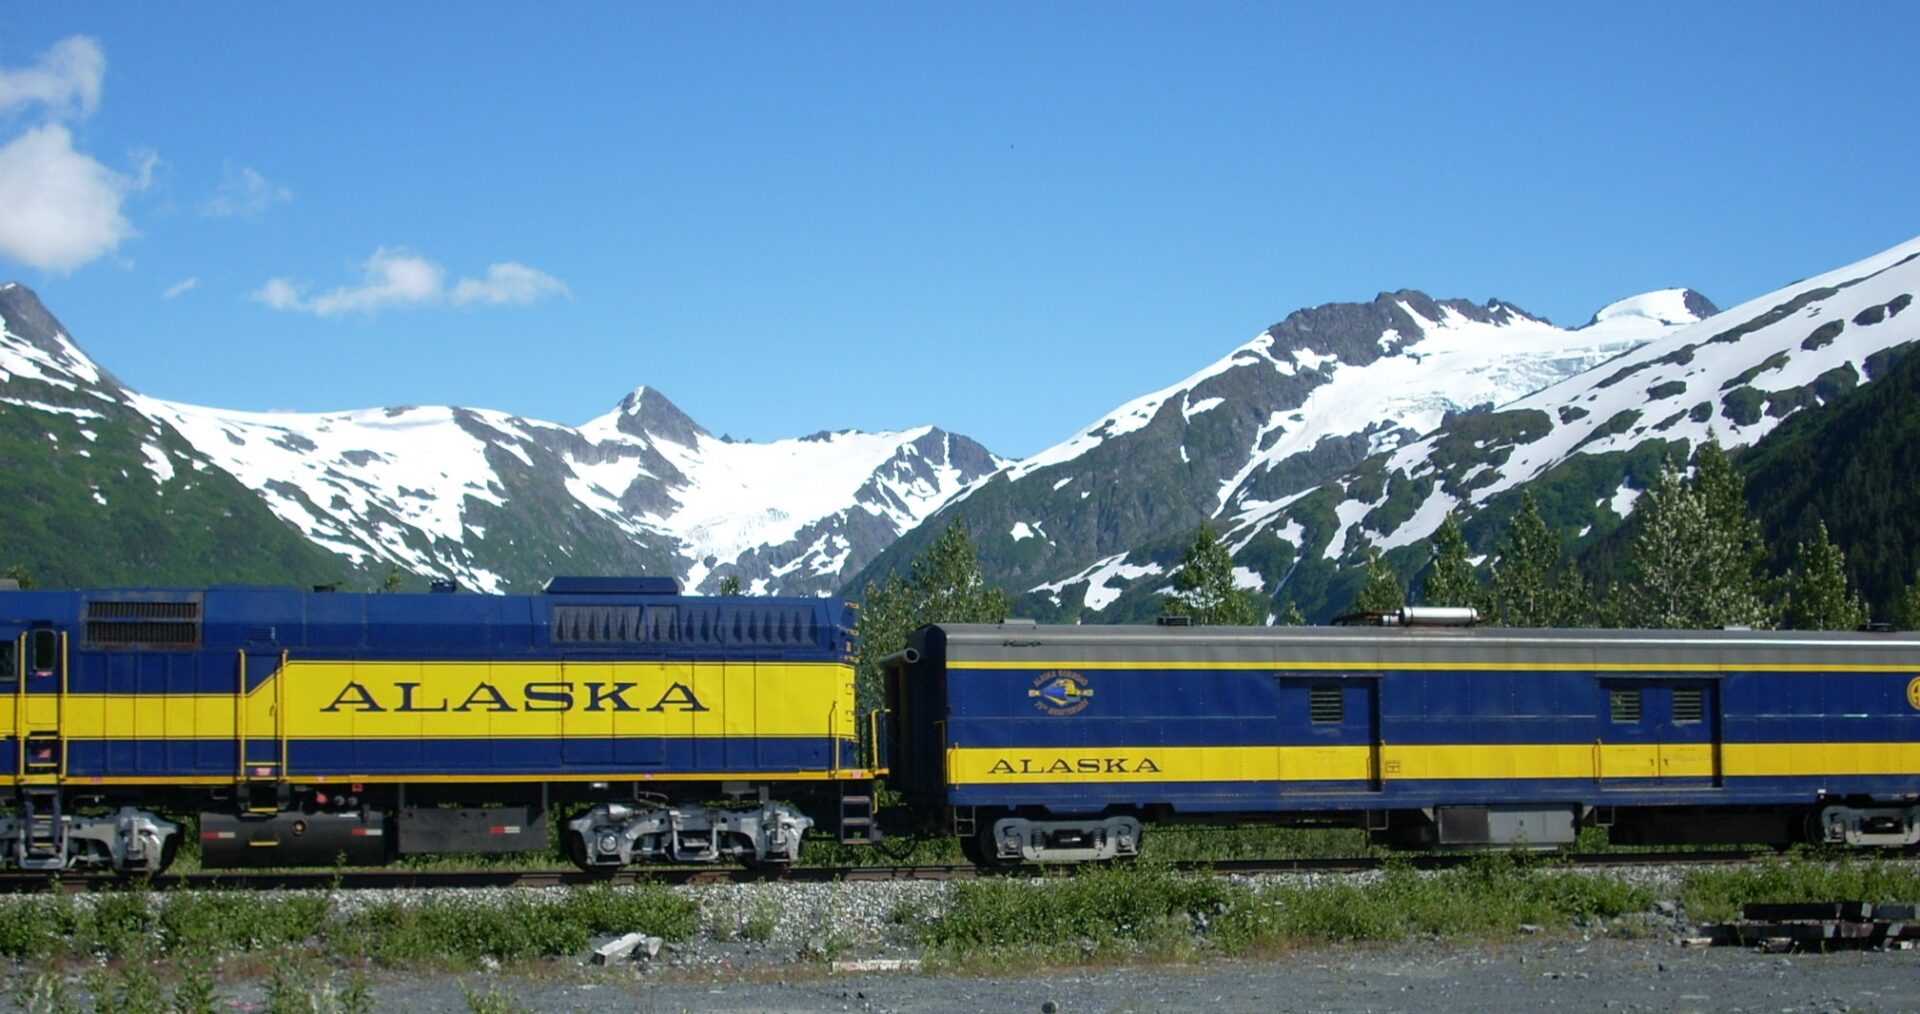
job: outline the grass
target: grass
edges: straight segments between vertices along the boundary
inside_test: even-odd
[[[1088,869],[1069,876],[1039,880],[1001,879],[956,884],[945,911],[929,916],[906,912],[902,917],[930,948],[961,959],[999,958],[1017,953],[1039,963],[1084,959],[1103,953],[1200,948],[1233,953],[1319,942],[1397,940],[1419,935],[1451,936],[1511,934],[1524,924],[1568,925],[1579,919],[1613,917],[1650,908],[1652,893],[1617,878],[1570,873],[1524,857],[1496,853],[1465,867],[1427,875],[1397,864],[1374,882],[1304,887],[1277,886],[1264,891],[1216,876],[1182,874],[1156,863]]]
[[[1703,923],[1731,921],[1739,917],[1741,906],[1750,903],[1815,903],[1845,901],[1880,903],[1920,903],[1920,871],[1908,865],[1893,866],[1876,859],[1861,860],[1844,856],[1830,861],[1808,858],[1764,862],[1756,866],[1696,871],[1685,878],[1680,899],[1690,920]]]
[[[558,902],[516,897],[493,903],[437,899],[418,906],[389,901],[350,913],[337,912],[323,895],[296,895],[274,898],[249,893],[117,891],[100,893],[84,902],[67,895],[18,897],[0,905],[0,956],[26,960],[166,958],[171,961],[248,953],[318,953],[387,966],[458,965],[583,954],[593,937],[639,930],[671,940],[687,940],[696,928],[698,903],[657,885],[626,886],[598,885],[568,892]]]

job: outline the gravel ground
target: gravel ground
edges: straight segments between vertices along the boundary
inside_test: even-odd
[[[1605,924],[1496,943],[1422,940],[1389,945],[1315,947],[1261,959],[987,975],[943,971],[851,974],[832,971],[828,959],[921,958],[899,921],[902,911],[936,913],[945,903],[949,886],[937,881],[829,883],[766,883],[674,888],[701,903],[700,929],[692,941],[669,944],[652,960],[601,968],[585,965],[585,955],[535,966],[452,975],[374,973],[373,994],[380,1008],[410,1010],[832,1011],[858,1010],[1042,1011],[1048,1003],[1061,1012],[1176,1008],[1202,1010],[1416,1010],[1564,1008],[1578,1010],[1914,1010],[1920,1003],[1920,951],[1777,956],[1731,948],[1687,949],[1677,944],[1690,928],[1673,904]],[[335,910],[460,894],[481,902],[567,890],[492,888],[454,892],[334,891]],[[228,977],[219,991],[232,1010],[263,1009],[265,983]],[[1685,871],[1637,867],[1616,873],[1669,898]],[[1246,878],[1257,889],[1279,883],[1355,882],[1353,874]],[[0,1009],[12,1009],[15,997],[0,997]]]
[[[1777,956],[1730,948],[1684,949],[1665,941],[1532,939],[1498,945],[1417,943],[1394,946],[1311,949],[1267,959],[1175,967],[1090,969],[1007,976],[922,974],[838,975],[794,967],[781,976],[668,982],[626,970],[558,973],[537,976],[377,977],[373,991],[381,1008],[416,1012],[476,1010],[469,997],[490,995],[522,1009],[648,1012],[685,1011],[1015,1011],[1073,1013],[1095,1011],[1409,1011],[1562,1009],[1580,1011],[1847,1011],[1912,1010],[1920,993],[1920,951]],[[241,988],[235,1009],[257,1009],[265,994]]]

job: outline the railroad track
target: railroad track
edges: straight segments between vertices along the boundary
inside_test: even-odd
[[[610,874],[564,869],[424,870],[376,869],[265,871],[235,870],[170,874],[148,879],[127,879],[107,873],[0,873],[0,893],[107,890],[143,886],[150,889],[245,890],[325,889],[378,890],[448,888],[585,886],[596,884],[717,884],[774,882],[846,882],[971,879],[980,877],[1062,875],[1070,866],[1027,866],[1002,870],[979,870],[971,866],[918,865],[914,866],[803,867],[772,873],[738,867],[700,868],[631,868]],[[1487,853],[1418,853],[1406,856],[1197,861],[1174,863],[1177,869],[1237,875],[1304,873],[1355,873],[1377,870],[1396,860],[1422,870],[1440,870],[1468,864]],[[1544,855],[1539,861],[1573,869],[1600,869],[1657,866],[1738,864],[1778,855],[1771,849],[1700,852],[1572,853]],[[1883,853],[1886,857],[1914,858],[1920,851],[1902,850]]]

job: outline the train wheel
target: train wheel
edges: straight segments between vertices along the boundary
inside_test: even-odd
[[[960,846],[964,857],[979,869],[1006,869],[1018,866],[1023,862],[1018,858],[1003,858],[999,855],[992,822],[983,822],[977,834],[960,838]]]
[[[611,877],[621,869],[618,865],[593,863],[588,860],[587,844],[583,836],[576,834],[565,834],[565,850],[568,858],[578,869],[590,875],[602,877]]]

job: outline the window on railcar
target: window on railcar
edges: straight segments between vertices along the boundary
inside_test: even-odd
[[[17,647],[14,641],[0,642],[0,683],[11,684],[17,679],[16,654]]]
[[[1338,685],[1323,685],[1310,688],[1309,696],[1310,721],[1314,724],[1339,724],[1344,722],[1344,696],[1342,688]]]
[[[1697,723],[1705,720],[1705,693],[1703,688],[1693,687],[1678,687],[1673,690],[1673,718],[1676,723]]]
[[[1610,712],[1612,721],[1620,723],[1637,723],[1641,720],[1642,710],[1641,690],[1635,689],[1615,689],[1610,692]]]

